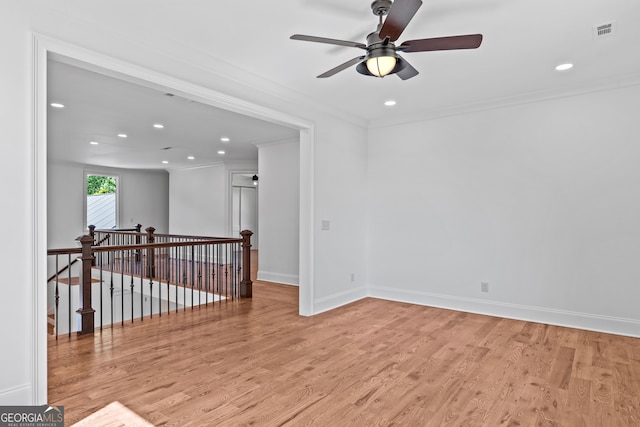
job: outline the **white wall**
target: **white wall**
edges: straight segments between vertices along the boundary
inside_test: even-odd
[[[367,171],[366,166],[367,146],[366,131],[344,123],[319,120],[316,134],[319,141],[315,146],[315,188],[314,237],[316,244],[314,269],[316,282],[322,284],[314,289],[314,308],[316,312],[330,309],[356,299],[366,296],[365,263],[365,232]],[[330,230],[321,231],[321,221],[329,221]]]
[[[174,171],[170,172],[170,204],[170,223],[169,227],[171,234],[200,235],[219,237],[240,237],[231,235],[230,222],[231,209],[230,202],[230,176],[233,170],[247,168],[257,171],[257,166],[253,163],[234,164],[228,165],[220,164],[204,167]]]
[[[200,235],[222,237],[226,236],[227,203],[225,188],[226,178],[224,165],[219,165],[170,172],[170,201],[169,228],[171,234]]]
[[[84,218],[83,202],[86,195],[86,190],[84,185],[85,171],[119,176],[118,184],[120,217],[119,228],[129,228],[138,223],[142,224],[143,230],[151,225],[160,233],[168,232],[169,174],[163,171],[130,170],[52,161],[48,163],[47,179],[48,243],[49,248],[64,248],[77,246],[73,239],[86,233],[83,228]]]
[[[0,246],[0,268],[3,272],[2,298],[0,298],[0,339],[3,343],[3,349],[0,353],[0,405],[34,402],[34,382],[39,374],[34,367],[35,338],[30,327],[34,310],[32,284],[34,275],[32,267],[35,251],[32,218],[34,210],[45,207],[35,206],[32,199],[33,185],[33,154],[31,116],[32,102],[30,59],[31,53],[31,42],[26,17],[18,7],[3,3],[0,12],[2,23],[0,27],[0,49],[3,53],[3,62],[0,73],[0,92],[4,94],[0,101],[0,128],[4,130],[0,141],[0,176],[3,182],[10,184],[5,187],[7,202],[2,215],[4,244]]]
[[[411,124],[371,130],[369,140],[368,248],[368,276],[371,295],[392,299],[640,336],[639,285],[640,269],[640,199],[639,195],[640,123],[636,118],[640,107],[640,87],[632,87]],[[489,293],[480,292],[480,282],[489,282]]]
[[[167,233],[169,229],[169,174],[165,171],[155,171],[125,170],[120,176],[120,227],[129,228],[137,223],[142,224],[142,230],[150,226],[156,228],[156,233]]]
[[[287,141],[275,143],[259,145],[259,179],[258,191],[259,235],[260,247],[258,267],[258,279],[263,280],[295,285],[299,284],[299,249],[300,163],[299,159],[300,153],[299,141]]]

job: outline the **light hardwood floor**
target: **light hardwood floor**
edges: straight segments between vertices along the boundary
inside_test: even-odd
[[[165,315],[84,337],[49,341],[49,404],[64,405],[68,425],[117,400],[155,425],[180,426],[392,426],[640,426],[640,340],[632,338],[365,298],[348,306],[309,318],[297,316],[297,287],[255,282],[254,298]]]

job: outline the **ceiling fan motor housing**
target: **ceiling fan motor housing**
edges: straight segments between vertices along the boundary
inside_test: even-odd
[[[392,71],[388,74],[394,74],[405,68],[405,63],[396,53],[396,48],[394,43],[387,40],[381,40],[379,36],[379,28],[378,31],[371,33],[367,36],[367,52],[364,60],[356,66],[356,70],[362,74],[377,77],[369,71],[366,65],[367,60],[372,58],[387,57],[396,57],[396,65]]]

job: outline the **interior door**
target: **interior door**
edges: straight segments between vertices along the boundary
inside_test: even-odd
[[[258,249],[258,207],[257,192],[255,187],[233,186],[232,209],[233,220],[232,227],[232,232],[234,237],[239,235],[242,230],[249,230],[253,232],[252,239],[252,249]]]

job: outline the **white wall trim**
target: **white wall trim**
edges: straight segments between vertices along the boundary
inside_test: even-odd
[[[32,72],[32,144],[31,157],[32,171],[31,194],[32,206],[31,217],[32,227],[31,238],[33,243],[31,289],[29,295],[33,310],[30,328],[32,346],[30,350],[31,364],[31,372],[30,401],[34,404],[46,404],[48,383],[47,346],[47,166],[46,136],[47,132],[46,118],[47,106],[47,51],[38,37],[34,36],[32,40],[33,57],[31,66]]]
[[[47,338],[46,323],[47,209],[46,171],[47,159],[46,121],[47,117],[46,98],[47,89],[46,76],[47,59],[50,54],[57,58],[62,56],[73,62],[84,65],[95,71],[112,73],[120,78],[126,76],[132,81],[159,89],[168,89],[172,92],[203,103],[299,130],[301,135],[300,200],[300,210],[305,219],[300,224],[300,270],[306,273],[300,277],[300,314],[308,315],[312,314],[313,276],[313,218],[314,128],[313,123],[289,114],[249,102],[175,78],[42,35],[33,33],[33,136],[32,163],[33,167],[31,188],[33,201],[32,212],[34,251],[32,261],[33,324],[31,328],[33,351],[32,375],[33,387],[33,402],[45,405],[47,398]]]
[[[33,388],[28,384],[22,386],[1,390],[0,391],[0,405],[23,405],[32,399],[34,392]],[[40,404],[39,402],[34,404]]]
[[[281,273],[275,272],[271,272],[262,270],[258,270],[257,275],[257,280],[277,283],[290,285],[297,286],[299,285],[299,275]]]
[[[562,310],[469,298],[385,287],[375,286],[369,288],[369,296],[381,299],[479,314],[560,326],[640,338],[640,321],[629,319]]]
[[[366,287],[357,287],[359,288],[352,289],[315,300],[314,302],[315,314],[317,314],[338,308],[345,305],[349,304],[364,298],[368,297]]]
[[[255,143],[254,145],[259,148],[265,147],[269,147],[282,144],[288,144],[292,143],[297,142],[300,140],[296,138],[286,138],[288,139],[274,140],[274,141]]]
[[[314,305],[314,288],[315,284],[314,265],[314,232],[315,210],[314,198],[315,154],[314,129],[313,125],[300,130],[300,190],[299,201],[300,207],[299,222],[299,296],[299,315],[310,316],[315,314]]]

